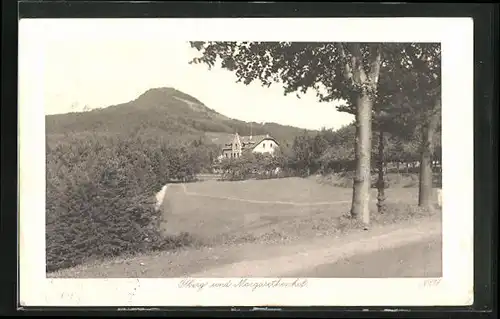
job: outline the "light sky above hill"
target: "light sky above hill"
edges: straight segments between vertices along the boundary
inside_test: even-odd
[[[315,94],[311,92],[299,99],[293,94],[285,97],[281,86],[277,84],[266,89],[256,82],[248,86],[237,82],[234,73],[217,68],[209,71],[206,65],[191,65],[187,63],[200,53],[190,47],[188,42],[180,37],[172,38],[172,23],[155,20],[125,23],[115,20],[75,19],[71,20],[49,19],[34,21],[23,21],[20,25],[20,40],[37,54],[37,69],[26,68],[27,72],[40,72],[37,77],[39,83],[43,83],[45,114],[55,114],[81,111],[86,106],[91,109],[127,102],[134,99],[150,88],[161,87],[172,87],[191,95],[218,112],[227,116],[245,121],[270,122],[310,129],[337,128],[353,121],[353,116],[335,111],[335,103],[318,103]]]

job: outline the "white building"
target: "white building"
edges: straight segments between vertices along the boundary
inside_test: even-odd
[[[268,135],[250,136],[240,136],[236,132],[231,142],[224,144],[221,156],[220,155],[219,159],[226,158],[236,158],[241,156],[243,152],[248,151],[264,154],[264,153],[273,154],[279,146],[279,143],[272,137]]]

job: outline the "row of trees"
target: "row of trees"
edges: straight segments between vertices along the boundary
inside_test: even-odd
[[[281,148],[284,152],[290,154],[299,164],[297,168],[306,170],[305,176],[319,172],[326,173],[344,171],[354,169],[353,164],[355,160],[354,150],[356,129],[354,124],[350,124],[342,127],[336,131],[323,129],[315,135],[305,134],[296,138],[293,143],[291,149]],[[380,140],[381,135],[376,132],[372,132],[372,140],[377,141],[372,144],[371,157],[377,159],[377,161],[372,161],[371,170],[379,169],[379,161],[382,160],[385,168],[390,163],[397,167],[397,171],[400,172],[400,164],[407,165],[407,168],[420,160],[419,137],[414,134],[404,139],[397,135],[385,133]],[[433,152],[433,163],[441,162],[441,143],[440,139],[436,139]],[[379,152],[381,144],[383,147],[383,152]]]
[[[222,179],[227,180],[239,180],[251,178],[271,178],[289,176],[308,176],[315,174],[347,173],[355,169],[354,145],[355,137],[355,127],[353,123],[334,131],[324,129],[313,135],[307,132],[296,137],[290,146],[282,144],[272,156],[256,153],[244,153],[242,157],[232,159],[224,158],[215,168],[223,172]],[[384,174],[390,169],[399,173],[403,171],[407,173],[414,172],[419,160],[418,137],[413,137],[408,140],[403,140],[399,137],[386,133],[382,142],[384,146],[384,152],[380,153],[380,140],[376,143],[372,143],[372,158],[376,158],[371,167],[372,173],[379,172],[379,183],[384,180]],[[439,165],[441,160],[440,155],[440,141],[435,145],[433,161],[436,166],[436,171],[440,170]],[[380,160],[383,164],[383,170],[381,175],[379,167]],[[380,136],[373,132],[373,140]]]
[[[355,170],[351,211],[352,217],[359,218],[365,223],[369,223],[369,208],[372,159],[372,140],[374,132],[378,137],[378,153],[383,154],[387,134],[403,137],[414,135],[419,135],[419,160],[420,164],[419,185],[419,206],[431,207],[432,177],[432,160],[436,132],[440,125],[441,97],[441,48],[439,43],[358,43],[346,42],[330,43],[280,42],[191,42],[191,46],[201,52],[201,56],[194,59],[190,63],[204,63],[211,68],[217,65],[235,73],[239,82],[247,85],[258,79],[264,86],[270,86],[273,82],[283,84],[284,93],[305,93],[310,89],[314,89],[319,100],[323,102],[338,100],[346,101],[338,110],[355,115],[355,136],[353,149]],[[383,174],[383,161],[379,160],[380,174]]]

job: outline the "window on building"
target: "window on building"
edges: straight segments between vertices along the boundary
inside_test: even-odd
[[[264,143],[263,143],[263,147],[264,149],[266,144]]]

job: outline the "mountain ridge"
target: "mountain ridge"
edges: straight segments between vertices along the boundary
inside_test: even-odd
[[[241,135],[257,135],[268,134],[283,142],[291,142],[296,136],[317,131],[270,122],[264,123],[248,122],[228,117],[208,107],[201,101],[190,95],[171,87],[160,87],[147,90],[131,101],[89,111],[60,114],[46,115],[46,134],[53,134],[84,133],[95,132],[111,134],[121,134],[133,131],[172,137],[182,136],[189,139],[203,137],[216,144],[224,143],[226,138],[220,139],[225,135],[229,136],[237,132]]]

